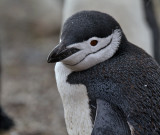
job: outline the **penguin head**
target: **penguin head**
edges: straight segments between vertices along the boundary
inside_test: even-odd
[[[61,61],[62,62],[68,67],[75,71],[79,71],[87,69],[97,64],[105,61],[109,59],[114,56],[114,55],[117,51],[121,43],[122,36],[124,36],[124,35],[120,26],[112,17],[107,14],[95,11],[82,11],[75,14],[69,18],[68,19],[64,24],[61,35],[59,44],[55,47],[48,57],[48,62],[51,63],[57,62]]]

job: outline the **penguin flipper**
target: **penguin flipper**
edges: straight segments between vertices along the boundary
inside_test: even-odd
[[[92,133],[91,135],[131,135],[131,132],[128,124],[127,121],[122,112],[119,108],[103,100],[98,99],[97,102],[97,109],[96,116]]]

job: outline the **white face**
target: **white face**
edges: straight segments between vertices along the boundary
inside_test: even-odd
[[[75,71],[79,71],[87,69],[99,63],[109,59],[110,58],[115,54],[119,46],[121,39],[121,30],[119,29],[115,29],[112,34],[109,36],[105,38],[92,37],[86,41],[85,41],[78,43],[70,45],[66,48],[76,48],[81,50],[78,52],[68,57],[61,61],[68,67]]]

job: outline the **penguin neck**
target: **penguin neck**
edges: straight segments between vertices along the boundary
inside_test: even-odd
[[[124,33],[123,32],[122,30],[122,35],[120,45],[120,47],[123,47],[121,48],[125,47],[128,42],[128,41]]]
[[[117,51],[114,55],[114,56],[119,55],[122,51],[126,52],[124,51],[128,46],[129,44],[127,43],[129,43],[126,37],[123,32],[122,30],[122,34],[121,41],[119,47]]]
[[[62,62],[57,62],[55,68],[55,72],[58,90],[62,99],[64,109],[65,123],[66,121],[67,130],[69,135],[90,135],[92,130],[92,123],[90,113],[89,103],[89,99],[87,94],[87,90],[85,86],[83,85],[76,85],[70,84],[66,81],[68,77],[68,75],[72,73],[72,70],[66,67]]]

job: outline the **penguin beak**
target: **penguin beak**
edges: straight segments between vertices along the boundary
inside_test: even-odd
[[[63,44],[61,43],[59,44],[52,50],[47,59],[48,64],[49,63],[53,63],[58,62],[66,58],[75,53],[79,51],[79,49],[73,48],[65,48],[67,47]]]

